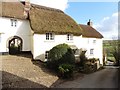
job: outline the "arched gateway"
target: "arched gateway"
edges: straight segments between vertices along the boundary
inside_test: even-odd
[[[22,50],[22,48],[23,42],[21,38],[17,36],[13,36],[13,38],[12,36],[10,40],[9,38],[8,44],[9,54],[19,54]]]

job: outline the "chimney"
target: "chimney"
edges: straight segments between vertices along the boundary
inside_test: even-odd
[[[25,18],[28,18],[30,8],[31,8],[30,0],[25,0],[25,1],[24,14]]]
[[[89,18],[89,22],[86,24],[92,27],[93,25],[93,24]]]

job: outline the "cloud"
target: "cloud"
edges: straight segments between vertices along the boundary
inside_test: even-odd
[[[67,5],[68,1],[69,0],[30,0],[30,2],[36,4],[45,6],[54,8],[59,9],[63,11],[68,7],[68,3]]]
[[[104,37],[106,39],[113,39],[114,37],[114,39],[118,38],[118,13],[113,13],[110,17],[106,17],[102,19],[99,23],[95,24],[94,27],[95,28],[100,32],[101,32],[101,33]]]

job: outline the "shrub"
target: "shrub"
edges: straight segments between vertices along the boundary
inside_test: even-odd
[[[78,65],[82,67],[83,67],[86,61],[87,61],[87,57],[85,55],[86,51],[82,51],[80,55],[80,63]]]
[[[79,67],[79,71],[81,71],[85,73],[91,73],[97,71],[97,65],[96,61],[98,61],[98,59],[94,58],[88,59],[85,55],[86,51],[82,51],[80,55],[80,63],[76,65],[80,66]]]
[[[98,59],[92,58],[90,59],[89,59],[85,62],[83,68],[84,68],[83,72],[84,70],[84,73],[91,73],[97,71],[97,65],[96,61],[98,61]]]
[[[60,44],[56,46],[51,49],[48,55],[48,59],[47,66],[52,69],[56,69],[55,70],[59,67],[59,65],[64,63],[73,64],[75,63],[75,57],[73,52],[71,48],[66,44]]]
[[[73,70],[74,66],[69,64],[61,64],[58,68],[58,72],[60,77],[64,78],[68,78],[72,77],[73,73]]]

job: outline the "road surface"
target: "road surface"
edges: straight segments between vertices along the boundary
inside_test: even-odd
[[[82,78],[79,78],[73,81],[68,81],[56,86],[55,88],[118,88],[118,69],[112,66],[108,66],[104,69],[91,74],[86,75]]]

